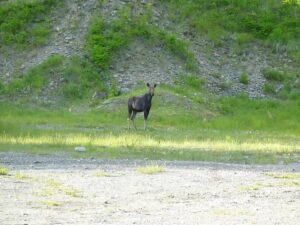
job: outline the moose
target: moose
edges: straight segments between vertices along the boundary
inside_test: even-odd
[[[144,112],[144,130],[146,130],[147,126],[147,119],[151,108],[151,104],[152,98],[154,95],[155,87],[158,85],[154,84],[152,87],[148,82],[147,85],[147,86],[149,89],[148,93],[147,93],[142,96],[138,96],[130,97],[128,101],[128,130],[130,130],[130,121],[132,121],[134,127],[136,130],[135,121],[135,117],[138,112]]]

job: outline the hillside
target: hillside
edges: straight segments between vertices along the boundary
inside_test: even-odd
[[[300,5],[295,1],[270,0],[266,1],[227,0],[209,1],[205,0],[131,1],[120,0],[84,1],[33,0],[29,1],[1,1],[0,14],[1,75],[0,90],[0,151],[22,151],[41,154],[51,154],[57,152],[72,154],[76,146],[85,146],[86,154],[78,156],[108,158],[186,160],[197,160],[248,163],[286,163],[299,161],[300,108],[299,15]],[[144,133],[142,114],[137,115],[137,131],[128,131],[127,114],[127,102],[129,97],[143,94],[147,91],[146,82],[158,83],[149,117],[148,130]]]
[[[1,1],[0,22],[1,26],[0,85],[1,94],[12,97],[21,96],[50,102],[65,99],[90,99],[95,91],[108,93],[110,97],[129,91],[142,83],[148,82],[171,85],[183,85],[188,80],[202,83],[206,92],[222,96],[229,96],[244,93],[252,98],[285,97],[299,93],[299,64],[299,17],[300,7],[296,1],[285,1],[269,0],[262,4],[258,1],[177,1],[124,1],[120,0],[108,1],[69,1],[43,0],[41,1]]]

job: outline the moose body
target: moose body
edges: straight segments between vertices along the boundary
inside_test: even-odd
[[[154,97],[154,92],[156,85],[156,83],[152,88],[149,83],[147,83],[147,87],[149,87],[149,92],[145,94],[142,96],[136,96],[129,98],[128,103],[128,129],[130,129],[130,122],[131,120],[136,130],[135,122],[134,122],[136,114],[139,112],[144,112],[144,128],[146,131],[147,125],[147,120],[151,107],[151,103],[153,95]]]

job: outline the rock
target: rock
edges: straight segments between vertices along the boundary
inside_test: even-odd
[[[126,93],[130,91],[130,89],[126,87],[124,87],[120,89],[121,94],[122,93]]]
[[[95,91],[92,97],[92,99],[95,99],[93,100],[98,99],[104,99],[108,97],[108,96],[106,92],[103,92]]]
[[[85,152],[86,150],[86,148],[82,146],[76,146],[74,150],[78,152]]]

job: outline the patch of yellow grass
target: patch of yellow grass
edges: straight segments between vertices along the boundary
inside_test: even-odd
[[[106,177],[111,176],[109,174],[104,171],[96,171],[98,172],[94,172],[93,175],[93,176],[100,177]]]
[[[82,134],[73,134],[69,135],[41,136],[38,137],[28,136],[16,136],[18,137],[4,135],[0,136],[0,144],[39,144],[68,145],[72,146],[77,145],[86,145],[117,148],[122,147],[156,148],[180,150],[185,149],[202,149],[218,151],[245,151],[283,153],[281,152],[288,153],[300,152],[300,145],[297,143],[283,143],[273,140],[260,141],[260,140],[248,142],[241,142],[237,140],[209,140],[211,139],[203,140],[158,140],[149,136],[135,134],[113,135],[113,134],[101,136],[101,137]]]
[[[300,178],[300,173],[265,173],[265,175],[275,178],[280,179],[296,179]]]
[[[50,207],[57,207],[61,205],[61,203],[54,201],[43,201],[42,203],[47,206]]]
[[[46,186],[48,190],[52,190],[54,192],[61,192],[69,196],[74,197],[82,197],[82,192],[75,188],[68,186],[66,186],[57,181],[53,179],[50,179],[46,181]]]
[[[141,167],[137,168],[137,171],[143,174],[154,174],[158,173],[165,172],[165,168],[161,166],[157,165],[147,165],[149,166]]]
[[[244,186],[241,186],[240,189],[239,187],[240,191],[257,191],[264,187],[262,184],[258,183],[256,183],[256,184]]]
[[[32,177],[24,173],[20,172],[16,172],[14,175],[15,178],[19,180],[27,179],[31,179]]]
[[[4,167],[0,167],[0,175],[7,175],[8,173],[8,169]]]

